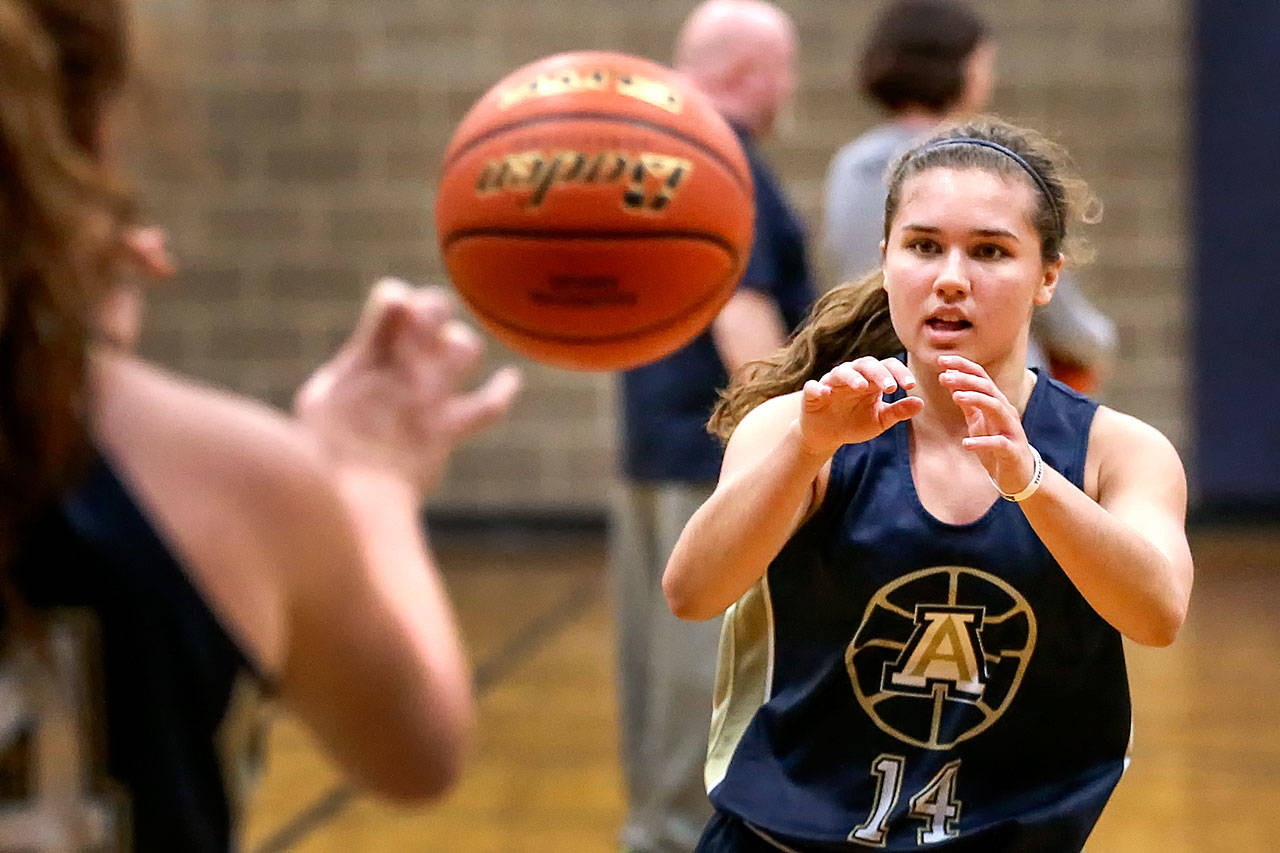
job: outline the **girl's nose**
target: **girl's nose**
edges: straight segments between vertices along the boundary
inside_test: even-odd
[[[969,292],[970,286],[964,254],[960,248],[950,250],[946,255],[944,263],[935,280],[934,290],[946,299],[955,299]]]

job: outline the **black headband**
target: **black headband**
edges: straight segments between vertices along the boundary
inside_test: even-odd
[[[971,137],[953,137],[937,140],[928,144],[918,152],[925,152],[946,146],[961,144],[975,145],[997,151],[1011,159],[1021,167],[1031,178],[1046,199],[1052,211],[1059,233],[1064,230],[1063,218],[1057,202],[1047,183],[1037,170],[1022,157],[1014,151],[1005,146],[990,140]]]

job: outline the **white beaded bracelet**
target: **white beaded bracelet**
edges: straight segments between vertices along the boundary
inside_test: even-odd
[[[1004,492],[994,478],[990,478],[1001,497],[1005,500],[1013,502],[1020,502],[1032,496],[1039,488],[1043,479],[1044,465],[1042,457],[1034,446],[1029,445],[1034,458],[1034,472],[1028,485],[1018,492],[1014,493]]]

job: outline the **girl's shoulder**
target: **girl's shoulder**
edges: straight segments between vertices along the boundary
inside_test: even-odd
[[[1176,451],[1171,441],[1157,428],[1133,416],[1104,405],[1098,405],[1090,436],[1090,454],[1097,450],[1105,456],[1122,456],[1133,451],[1154,452],[1166,451],[1176,455]]]
[[[1140,477],[1164,478],[1169,477],[1184,478],[1182,461],[1174,445],[1159,429],[1137,418],[1104,405],[1098,405],[1089,435],[1086,469],[1085,491],[1096,499],[1109,482]]]

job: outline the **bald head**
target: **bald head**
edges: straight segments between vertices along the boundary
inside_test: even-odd
[[[711,99],[721,113],[754,134],[765,134],[771,129],[776,115],[794,87],[795,28],[790,18],[778,7],[763,0],[707,0],[693,11],[683,25],[676,42],[674,65]]]

